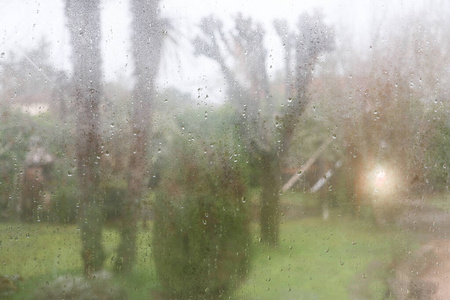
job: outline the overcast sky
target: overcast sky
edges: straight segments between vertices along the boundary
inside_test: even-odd
[[[170,34],[165,46],[159,81],[159,86],[176,86],[193,93],[200,87],[215,90],[220,89],[223,84],[217,68],[205,58],[193,58],[190,42],[197,32],[197,25],[202,17],[214,14],[225,20],[225,24],[231,24],[230,19],[239,12],[252,17],[265,25],[267,31],[266,44],[272,56],[268,63],[274,66],[272,73],[282,64],[281,45],[271,28],[273,20],[283,18],[288,20],[291,24],[295,24],[299,15],[305,11],[312,12],[316,9],[321,10],[325,17],[325,21],[339,29],[337,33],[339,39],[339,30],[345,30],[347,36],[352,36],[356,45],[362,49],[370,46],[370,32],[377,28],[377,23],[387,15],[405,16],[418,9],[423,1],[397,0],[370,1],[366,0],[324,0],[304,1],[284,0],[272,1],[250,0],[228,0],[224,1],[204,0],[162,0],[161,5],[162,15],[170,19],[176,30]],[[56,68],[71,71],[70,58],[71,50],[64,12],[64,0],[0,0],[0,54],[0,63],[9,59],[14,52],[19,56],[26,49],[35,47],[44,36],[51,44],[51,58]],[[131,18],[128,0],[103,0],[101,5],[102,11],[102,46],[105,81],[119,80],[132,86],[132,58],[129,51],[130,47],[129,36]]]

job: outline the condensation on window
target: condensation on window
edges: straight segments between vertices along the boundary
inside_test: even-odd
[[[1,1],[0,66],[0,298],[13,299],[387,299],[450,299],[449,183],[450,153],[450,37],[449,4],[444,1],[292,1],[226,1],[128,0],[124,1],[40,0],[34,1]]]

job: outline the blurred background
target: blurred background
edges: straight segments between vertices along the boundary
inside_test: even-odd
[[[449,299],[450,251],[450,190],[450,22],[448,1],[280,1],[276,2],[128,0],[0,1],[0,184],[0,298],[14,299],[268,299]]]

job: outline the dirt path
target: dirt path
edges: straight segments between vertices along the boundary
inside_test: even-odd
[[[435,208],[427,204],[422,200],[405,200],[406,210],[399,216],[396,223],[406,230],[414,233],[419,239],[421,246],[413,253],[411,253],[395,266],[395,274],[389,283],[392,294],[398,299],[450,299],[450,216],[449,212]]]
[[[421,276],[423,280],[427,280],[431,283],[436,287],[436,292],[431,296],[435,299],[450,299],[450,240],[435,240],[428,243],[428,246],[432,247],[435,256],[435,260],[433,265],[428,268]]]

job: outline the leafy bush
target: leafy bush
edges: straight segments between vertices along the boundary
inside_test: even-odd
[[[155,202],[154,240],[153,240],[155,264],[163,289],[164,297],[171,298],[214,299],[233,290],[243,279],[248,269],[250,236],[249,229],[249,215],[244,193],[245,188],[238,162],[221,147],[210,148],[209,144],[204,146],[205,151],[201,151],[190,142],[184,142],[182,137],[172,148]],[[213,150],[219,148],[223,150]]]
[[[78,215],[79,202],[78,201],[76,191],[77,193],[75,181],[70,181],[58,186],[52,196],[50,209],[49,216],[50,221],[58,223],[72,223],[76,222]]]
[[[107,180],[102,185],[102,189],[104,193],[104,197],[103,210],[105,219],[107,222],[114,221],[121,218],[124,207],[125,201],[127,194],[127,184],[125,180]]]
[[[426,164],[428,165],[426,172],[428,179],[434,190],[440,192],[448,190],[450,175],[449,177],[450,161],[450,124],[447,118],[443,117],[441,121],[435,121],[434,132],[431,138],[431,142],[427,154]]]

